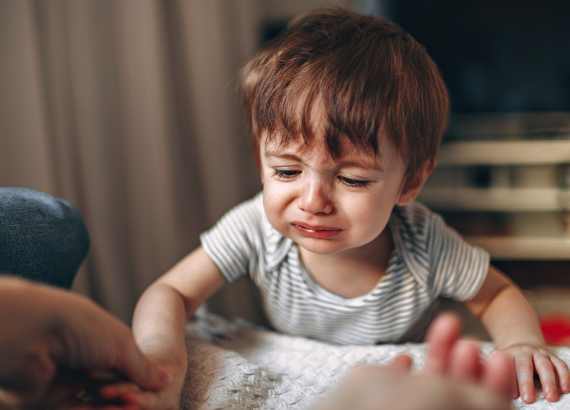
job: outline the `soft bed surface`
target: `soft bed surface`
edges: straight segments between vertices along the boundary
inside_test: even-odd
[[[350,368],[358,364],[379,364],[386,363],[398,354],[405,352],[413,356],[415,367],[422,367],[425,350],[424,344],[365,346],[334,346],[302,338],[288,336],[260,329],[241,321],[230,322],[215,316],[207,314],[188,327],[187,340],[189,354],[188,373],[182,401],[182,409],[308,409],[319,399],[333,388]],[[550,403],[541,398],[531,406],[518,399],[513,402],[515,409],[570,409],[570,393],[555,403]],[[557,352],[562,359],[570,364],[570,348],[557,348]],[[485,356],[493,350],[492,344],[483,343],[482,349]]]

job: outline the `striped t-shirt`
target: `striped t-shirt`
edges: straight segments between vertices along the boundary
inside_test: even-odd
[[[254,198],[239,205],[230,211],[212,228],[201,236],[202,246],[218,267],[227,281],[231,282],[248,274],[260,290],[264,309],[271,324],[282,333],[307,337],[338,344],[372,344],[400,342],[439,295],[462,301],[475,297],[485,278],[489,267],[489,255],[481,249],[468,244],[437,215],[418,203],[396,207],[390,217],[389,224],[395,246],[385,274],[369,293],[353,298],[346,298],[320,287],[303,265],[297,245],[272,227],[264,214],[261,193]]]

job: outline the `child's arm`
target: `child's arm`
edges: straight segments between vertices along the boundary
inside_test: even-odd
[[[486,327],[492,336],[496,346],[500,349],[519,343],[525,343],[539,345],[544,345],[544,340],[540,328],[538,317],[517,286],[509,279],[494,268],[490,267],[486,280],[476,296],[467,302],[467,306],[476,316],[480,317]]]
[[[137,303],[133,319],[133,330],[137,344],[145,355],[169,372],[171,382],[167,388],[158,394],[140,391],[132,386],[110,386],[102,393],[109,398],[119,396],[130,404],[136,404],[145,409],[178,409],[179,402],[187,365],[187,354],[184,329],[186,322],[203,302],[224,284],[224,279],[218,268],[204,250],[200,247],[181,261],[148,288]]]
[[[559,397],[559,392],[570,392],[570,376],[567,365],[547,349],[540,329],[538,317],[519,289],[515,284],[494,268],[490,267],[487,277],[478,294],[472,299],[467,302],[468,308],[480,318],[491,335],[498,349],[509,352],[513,355],[515,362],[519,392],[525,402],[529,403],[535,401],[534,377],[535,371],[539,378],[546,398],[550,401],[556,401]]]

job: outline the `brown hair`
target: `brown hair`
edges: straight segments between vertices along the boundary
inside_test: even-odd
[[[255,56],[242,70],[241,88],[249,123],[257,151],[262,133],[269,139],[285,144],[300,137],[309,145],[314,141],[315,128],[311,117],[315,103],[323,113],[325,122],[324,136],[329,153],[334,159],[343,153],[339,152],[339,137],[347,137],[355,147],[378,155],[381,149],[378,145],[379,133],[384,133],[394,145],[406,164],[405,186],[413,181],[421,167],[427,162],[434,160],[448,121],[449,100],[446,88],[438,69],[424,48],[410,35],[395,24],[381,18],[361,15],[341,8],[316,10],[293,20],[284,34]]]

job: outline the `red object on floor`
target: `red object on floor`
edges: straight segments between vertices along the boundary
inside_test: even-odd
[[[551,315],[540,317],[540,324],[546,343],[550,345],[570,345],[570,317],[563,314],[553,314]]]

